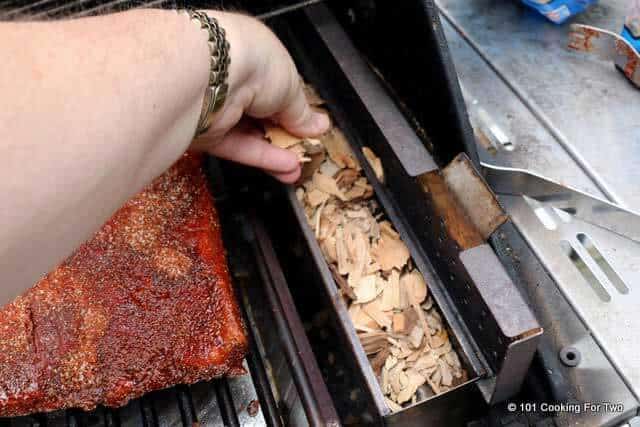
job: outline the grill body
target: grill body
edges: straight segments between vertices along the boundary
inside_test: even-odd
[[[258,2],[237,0],[229,2],[189,2],[191,6],[247,10],[263,17],[289,48],[302,74],[329,103],[333,117],[348,138],[374,188],[378,200],[408,246],[448,324],[451,336],[471,379],[455,389],[394,414],[389,411],[343,306],[335,297],[336,288],[291,190],[266,180],[255,171],[212,160],[208,172],[220,215],[232,274],[250,335],[251,352],[246,361],[247,376],[155,391],[119,409],[100,408],[94,412],[69,411],[3,420],[7,425],[148,426],[198,425],[332,425],[345,424],[402,425],[461,425],[484,414],[489,405],[513,395],[521,385],[539,336],[539,327],[488,244],[468,248],[459,243],[433,197],[421,188],[421,176],[435,174],[462,152],[477,166],[477,156],[470,126],[434,4],[430,0],[391,2],[385,0],[315,1],[300,2],[280,0]],[[14,2],[19,13],[1,12],[0,17],[62,17],[74,10],[64,3]],[[378,183],[359,149],[367,144],[381,157],[387,178],[386,186]],[[138,3],[109,4],[93,2],[78,13],[87,15],[121,9]],[[183,2],[159,1],[154,6],[181,6]],[[488,291],[502,296],[496,302],[487,296]],[[502,307],[510,307],[514,314],[509,316]]]

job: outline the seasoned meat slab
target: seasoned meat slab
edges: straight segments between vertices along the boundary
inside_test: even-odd
[[[146,392],[180,383],[191,383],[224,375],[237,375],[243,372],[241,362],[247,350],[245,331],[231,285],[217,215],[202,170],[200,156],[187,154],[146,189],[128,202],[85,244],[32,288],[0,311],[0,416],[11,416],[74,407],[92,410],[96,405],[119,406]]]

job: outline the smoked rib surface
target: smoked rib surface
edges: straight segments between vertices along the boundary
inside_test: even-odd
[[[151,390],[227,375],[242,374],[242,360],[247,350],[245,331],[231,285],[217,215],[202,169],[202,159],[199,155],[185,154],[173,167],[127,203],[88,241],[58,267],[0,311],[0,416],[10,416],[68,408],[92,409],[98,405],[119,406]]]

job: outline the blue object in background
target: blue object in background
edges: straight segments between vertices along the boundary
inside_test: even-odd
[[[631,32],[627,26],[624,26],[621,34],[623,38],[624,38],[633,46],[636,51],[640,53],[640,37],[634,37],[634,36]]]
[[[569,18],[584,11],[589,6],[597,2],[597,0],[522,0],[523,3],[537,10],[553,22],[557,24],[560,24],[564,22]]]

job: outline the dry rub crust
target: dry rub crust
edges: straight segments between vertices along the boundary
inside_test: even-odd
[[[90,410],[100,404],[114,407],[123,405],[146,392],[180,383],[191,383],[225,375],[238,375],[244,372],[241,364],[248,347],[245,331],[231,285],[216,211],[208,191],[199,156],[187,154],[168,171],[119,210],[96,235],[32,288],[0,311],[0,416],[12,416],[74,407]]]

